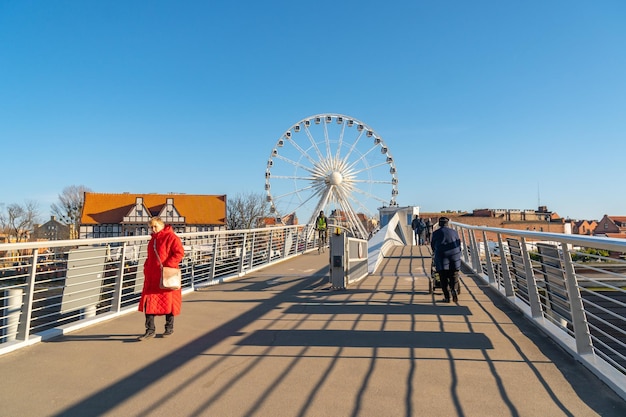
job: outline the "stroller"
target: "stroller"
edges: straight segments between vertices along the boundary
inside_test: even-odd
[[[435,265],[434,258],[434,254],[431,261],[431,268],[429,284],[429,294],[433,294],[435,288],[441,288],[441,284],[439,275],[436,270]],[[461,292],[460,281],[460,275],[456,283],[456,292],[458,296]]]

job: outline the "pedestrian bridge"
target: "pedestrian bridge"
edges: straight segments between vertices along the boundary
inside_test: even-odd
[[[402,220],[394,220],[369,242],[369,257],[346,250],[347,267],[366,261],[370,271],[362,276],[347,276],[345,289],[330,285],[329,251],[318,253],[314,235],[304,230],[278,229],[182,236],[190,254],[185,262],[185,296],[173,337],[136,342],[143,330],[143,316],[136,311],[138,281],[143,279],[137,268],[145,254],[145,237],[89,241],[76,248],[65,242],[43,248],[14,245],[3,249],[6,256],[20,256],[17,266],[3,270],[4,300],[0,365],[6,380],[0,395],[3,416],[410,416],[621,416],[626,415],[624,388],[624,312],[621,262],[590,262],[571,255],[590,247],[622,249],[618,241],[547,234],[541,239],[530,232],[515,232],[456,225],[463,239],[464,265],[459,304],[438,304],[439,290],[429,291],[431,255],[427,246],[413,246]],[[489,242],[499,242],[499,257]],[[62,267],[55,269],[41,266],[53,262]],[[540,250],[529,244],[541,241]]]

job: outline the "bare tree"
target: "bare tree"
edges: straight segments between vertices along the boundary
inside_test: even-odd
[[[12,203],[8,205],[0,214],[0,229],[7,235],[8,241],[12,241],[19,242],[27,240],[32,232],[36,223],[38,223],[39,213],[38,203],[33,201],[28,201],[23,204]]]
[[[265,218],[269,216],[269,208],[267,203],[263,194],[252,193],[246,194],[238,194],[234,197],[228,199],[227,206],[227,218],[226,225],[229,230],[247,229],[261,227]]]
[[[62,192],[58,197],[59,199],[58,203],[53,203],[50,208],[53,215],[56,216],[57,220],[69,226],[73,225],[75,231],[79,230],[80,219],[84,202],[84,193],[92,190],[83,185],[73,185],[64,188]]]

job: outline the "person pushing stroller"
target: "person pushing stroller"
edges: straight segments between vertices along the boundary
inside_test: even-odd
[[[461,264],[461,244],[459,236],[456,230],[448,227],[449,221],[448,217],[440,217],[438,222],[439,228],[433,232],[431,242],[431,248],[433,251],[433,260],[435,264],[435,268],[439,276],[444,297],[440,302],[449,303],[452,295],[452,302],[458,302],[457,285]]]

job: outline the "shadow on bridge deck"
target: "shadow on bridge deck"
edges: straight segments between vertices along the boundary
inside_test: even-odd
[[[427,276],[430,269],[430,254],[425,246],[397,248],[383,263],[381,270],[346,291],[329,291],[327,255],[307,254],[265,269],[237,281],[203,289],[186,296],[174,336],[136,343],[136,337],[143,332],[143,315],[135,313],[0,357],[0,364],[5,380],[0,395],[3,416],[286,416],[621,416],[626,415],[626,403],[477,280],[464,274],[459,304],[436,304],[442,294],[429,294]]]

